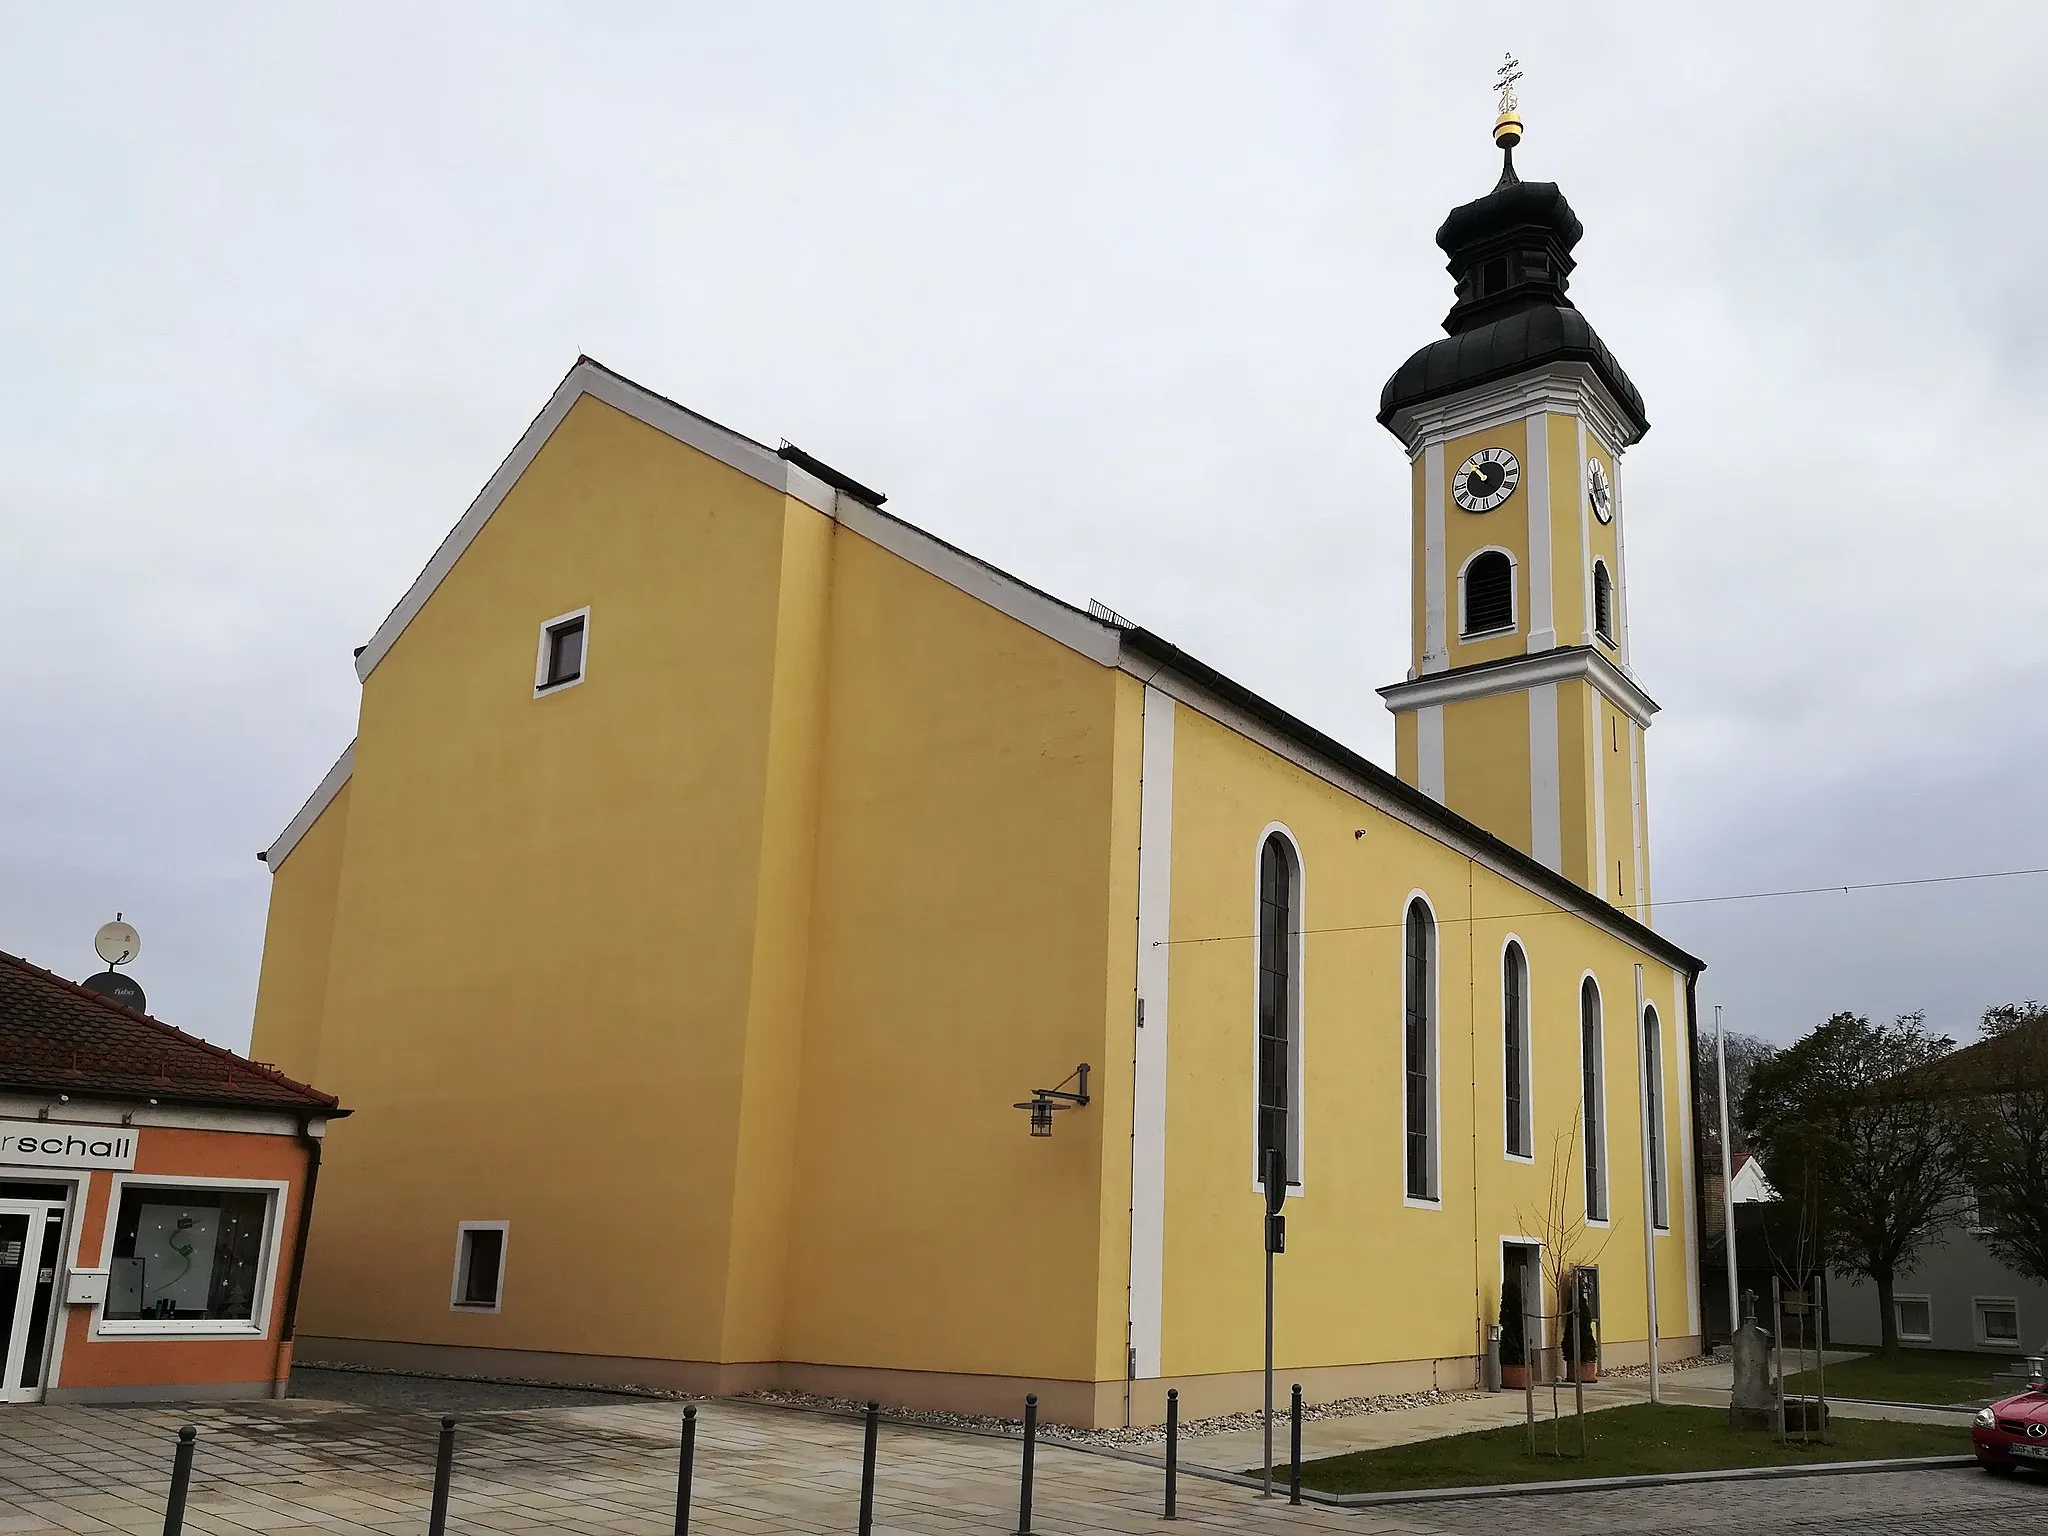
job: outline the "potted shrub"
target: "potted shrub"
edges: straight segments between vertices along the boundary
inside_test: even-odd
[[[1499,1343],[1500,1383],[1503,1390],[1522,1390],[1527,1387],[1529,1378],[1520,1287],[1516,1278],[1512,1277],[1503,1284],[1498,1315],[1501,1333]]]
[[[1591,1382],[1598,1380],[1599,1344],[1596,1334],[1594,1313],[1591,1307],[1582,1305],[1575,1310],[1574,1326],[1577,1330],[1577,1355],[1578,1381]]]

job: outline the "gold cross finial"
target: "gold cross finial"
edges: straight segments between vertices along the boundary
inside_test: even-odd
[[[1523,127],[1518,111],[1515,83],[1522,78],[1519,62],[1511,53],[1507,53],[1501,66],[1496,71],[1497,83],[1494,89],[1499,93],[1498,113],[1494,131],[1494,139],[1497,146],[1509,151],[1522,139]]]

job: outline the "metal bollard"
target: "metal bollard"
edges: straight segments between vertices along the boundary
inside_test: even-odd
[[[1164,1519],[1176,1519],[1179,1418],[1179,1394],[1177,1389],[1168,1389],[1167,1400]]]
[[[694,1404],[685,1407],[681,1442],[674,1528],[675,1536],[688,1536],[693,1485],[694,1453],[697,1423],[697,1409]]]
[[[1289,1503],[1297,1506],[1301,1504],[1303,1398],[1301,1385],[1293,1384],[1291,1395],[1291,1458]]]
[[[451,1416],[444,1416],[441,1421],[438,1442],[428,1530],[428,1536],[444,1536],[447,1516],[454,1446],[456,1420]]]
[[[180,1429],[164,1519],[163,1536],[178,1536],[182,1529],[195,1450],[196,1428],[190,1424]]]
[[[1018,1536],[1031,1536],[1031,1523],[1038,1409],[1038,1396],[1033,1392],[1026,1397],[1020,1493]]]
[[[879,1418],[879,1403],[871,1399],[866,1406],[866,1414],[859,1513],[859,1536],[870,1536],[872,1528]]]

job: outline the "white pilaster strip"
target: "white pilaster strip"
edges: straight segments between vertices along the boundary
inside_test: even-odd
[[[1639,921],[1648,922],[1649,912],[1645,897],[1646,873],[1646,813],[1644,800],[1643,729],[1631,720],[1628,725],[1631,784],[1631,821],[1634,887],[1633,914]]]
[[[1129,1294],[1131,1343],[1136,1377],[1148,1379],[1161,1375],[1165,1209],[1169,935],[1172,864],[1172,828],[1175,703],[1171,696],[1149,686],[1145,689],[1142,741],[1136,973],[1139,1011],[1135,1053]]]
[[[1594,836],[1594,877],[1589,888],[1603,899],[1612,901],[1613,893],[1606,884],[1607,836],[1605,791],[1604,784],[1606,759],[1611,750],[1608,733],[1602,731],[1602,695],[1590,687],[1587,691],[1589,708],[1589,732],[1592,749],[1592,816]]]
[[[1692,1157],[1688,1153],[1694,1147],[1693,1094],[1690,1021],[1685,1009],[1685,983],[1682,974],[1674,973],[1672,998],[1675,1039],[1683,1037],[1687,1048],[1674,1051],[1679,1087],[1678,1101],[1682,1118],[1682,1134],[1673,1144],[1689,1151],[1679,1161],[1686,1254],[1687,1333],[1697,1335],[1701,1330],[1698,1252],[1698,1214],[1694,1202]]]
[[[1581,574],[1582,604],[1579,617],[1581,626],[1579,644],[1594,645],[1593,622],[1593,589],[1591,543],[1591,516],[1587,496],[1581,495],[1576,498],[1578,506],[1579,538],[1577,556]],[[1583,418],[1576,421],[1576,473],[1583,474],[1587,458],[1587,433]]]
[[[1424,453],[1424,652],[1419,669],[1423,674],[1442,670],[1448,666],[1448,608],[1446,558],[1445,497],[1443,445],[1439,442],[1429,444]]]
[[[1443,706],[1431,706],[1417,710],[1418,754],[1418,788],[1441,803],[1445,803],[1445,752]]]
[[[1531,782],[1532,856],[1553,870],[1562,870],[1562,842],[1558,703],[1557,686],[1546,682],[1528,690]]]
[[[1523,490],[1528,528],[1528,577],[1529,585],[1527,649],[1531,653],[1549,649],[1556,645],[1551,540],[1552,506],[1548,457],[1547,414],[1539,410],[1527,416],[1527,464]]]
[[[1630,650],[1628,615],[1628,585],[1626,573],[1624,503],[1621,481],[1621,462],[1619,453],[1612,453],[1612,503],[1616,545],[1615,594],[1617,633],[1617,654],[1624,668],[1629,664]]]

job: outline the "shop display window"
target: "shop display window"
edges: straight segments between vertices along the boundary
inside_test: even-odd
[[[110,1321],[253,1321],[269,1224],[271,1193],[255,1190],[131,1186],[123,1189],[115,1227],[104,1317]]]

